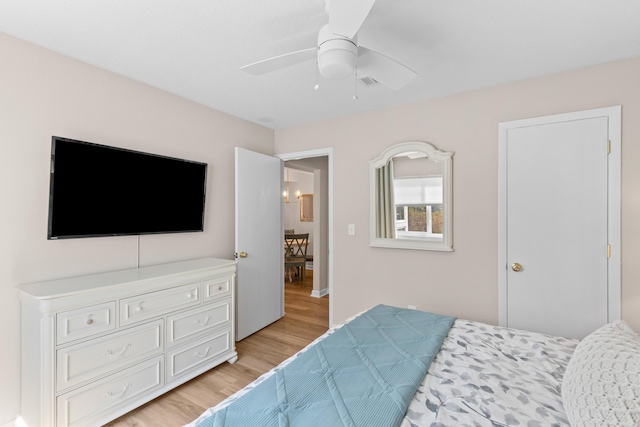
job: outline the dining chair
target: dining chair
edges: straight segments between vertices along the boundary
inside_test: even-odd
[[[288,274],[290,283],[292,281],[292,270],[296,271],[304,286],[306,286],[306,262],[307,252],[309,233],[303,233],[301,234],[285,234],[285,244],[284,248],[285,252],[284,260],[285,274]]]
[[[287,234],[294,234],[295,232],[295,230],[293,229],[285,229],[284,232],[285,236]]]

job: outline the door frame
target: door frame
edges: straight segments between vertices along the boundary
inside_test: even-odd
[[[594,118],[604,117],[608,118],[608,132],[610,144],[610,151],[608,159],[608,238],[611,250],[607,271],[608,279],[608,287],[607,291],[608,299],[608,323],[621,318],[621,174],[621,105],[608,107],[499,123],[498,160],[498,292],[499,326],[507,326],[508,283],[507,278],[508,267],[507,250],[507,153],[508,132],[510,129]]]
[[[295,160],[318,157],[327,157],[327,178],[328,182],[327,207],[327,281],[328,292],[330,296],[329,303],[329,327],[333,326],[333,309],[334,305],[333,290],[333,147],[286,153],[273,154],[274,156],[284,161]]]

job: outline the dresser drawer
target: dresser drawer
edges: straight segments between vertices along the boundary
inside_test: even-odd
[[[73,310],[61,312],[56,315],[56,343],[61,344],[88,337],[115,329],[116,325],[115,318],[115,310],[116,306],[115,301],[109,302]]]
[[[94,426],[102,423],[96,422],[110,412],[115,411],[118,407],[149,394],[163,386],[163,372],[162,355],[117,373],[113,375],[57,397],[56,401],[57,407],[57,426]]]
[[[162,342],[163,336],[162,319],[154,322],[142,325],[126,330],[108,335],[104,337],[81,343],[58,350],[56,355],[57,377],[57,390],[60,391],[90,379],[101,375],[162,352],[163,348]]]
[[[231,322],[231,300],[228,298],[189,311],[171,316],[167,318],[167,347],[184,341],[201,333],[215,329]]]
[[[204,300],[206,301],[230,294],[232,286],[232,277],[221,277],[223,278],[208,279],[204,281]]]
[[[157,316],[163,315],[171,312],[197,305],[202,302],[200,288],[201,282],[196,282],[169,289],[144,294],[120,300],[120,324],[125,325],[130,324]]]
[[[191,370],[196,368],[223,354],[232,350],[231,335],[230,328],[226,328],[215,333],[205,338],[180,348],[167,351],[167,372],[166,381],[168,383],[180,376],[187,373]]]

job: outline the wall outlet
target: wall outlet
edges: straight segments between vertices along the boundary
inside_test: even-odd
[[[416,310],[416,306],[412,305],[408,305],[408,309]]]

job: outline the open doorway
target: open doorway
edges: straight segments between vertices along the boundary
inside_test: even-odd
[[[313,259],[309,265],[312,276],[313,289],[310,290],[311,296],[319,298],[331,294],[332,284],[332,180],[332,148],[293,153],[275,155],[284,161],[285,174],[284,179],[289,183],[288,192],[289,202],[283,210],[285,228],[294,228],[296,232],[310,232],[310,253]],[[313,221],[300,220],[300,200],[297,196],[303,194],[313,194],[313,210],[312,215]],[[329,325],[333,325],[333,301],[330,297],[329,306]],[[287,227],[287,223],[296,225]]]
[[[322,185],[318,185],[322,179],[322,174],[318,169],[314,170],[310,169],[308,165],[300,165],[298,161],[286,161],[284,165],[284,194],[283,221],[285,234],[308,234],[308,246],[306,250],[306,274],[312,284],[311,296],[320,297],[328,294],[328,290],[326,278],[326,262],[321,255],[323,251],[322,244],[325,240],[319,235],[327,228],[322,226],[326,219],[326,214],[324,210],[326,197],[322,193]],[[289,281],[291,276],[289,271]]]

